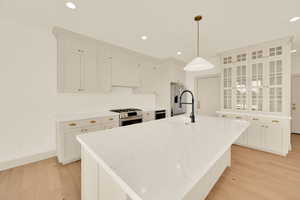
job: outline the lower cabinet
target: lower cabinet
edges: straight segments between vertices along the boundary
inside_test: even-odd
[[[283,131],[282,127],[278,124],[267,124],[265,125],[264,126],[264,147],[268,150],[272,151],[273,152],[281,152],[283,147]]]
[[[155,120],[155,115],[154,111],[149,111],[147,112],[143,112],[143,122],[145,122]]]
[[[114,116],[110,117],[106,117],[91,119],[82,120],[57,123],[57,155],[59,163],[65,164],[76,161],[81,159],[81,147],[79,143],[76,138],[79,135],[86,134],[97,131],[119,127],[119,116]]]
[[[248,145],[252,147],[257,148],[263,147],[264,143],[263,145],[264,138],[263,131],[264,131],[262,127],[263,127],[262,123],[256,120],[254,121],[252,120],[250,127],[248,129],[248,139],[246,145]]]
[[[80,152],[81,150],[80,145],[76,139],[76,136],[83,134],[81,131],[77,130],[76,131],[68,132],[65,133],[64,140],[64,156],[63,160],[67,162],[75,161],[80,159]]]
[[[276,119],[268,117],[258,117],[222,114],[221,117],[246,120],[250,122],[250,127],[236,140],[235,144],[251,148],[273,153],[282,155],[286,155],[288,152],[290,144],[289,120],[290,119]]]

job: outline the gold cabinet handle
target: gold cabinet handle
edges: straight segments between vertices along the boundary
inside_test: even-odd
[[[281,121],[276,120],[272,120],[273,123],[279,123]]]
[[[242,119],[242,117],[238,116],[236,116],[236,119]]]
[[[222,115],[222,117],[227,117],[227,115]]]
[[[109,120],[113,120],[113,118],[109,118]]]
[[[251,119],[257,121],[260,119],[256,118]]]
[[[70,123],[69,126],[76,126],[78,124],[74,123]]]
[[[91,121],[89,122],[93,124],[97,122],[95,120],[91,120]]]

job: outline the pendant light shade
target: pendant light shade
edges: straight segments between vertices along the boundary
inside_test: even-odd
[[[214,68],[214,65],[213,65],[209,62],[203,58],[199,56],[199,22],[202,18],[202,16],[197,16],[193,19],[197,22],[197,57],[195,58],[189,63],[185,66],[184,70],[187,71],[199,71],[206,70]]]
[[[213,66],[211,63],[204,59],[200,57],[197,57],[195,58],[189,63],[185,66],[184,70],[187,71],[197,71],[206,70],[214,68],[214,64]]]

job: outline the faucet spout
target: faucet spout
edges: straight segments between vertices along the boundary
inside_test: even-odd
[[[180,97],[179,106],[182,107],[182,104],[187,104],[192,105],[192,111],[190,115],[191,121],[191,123],[195,123],[195,119],[194,104],[194,97],[193,93],[189,90],[185,90],[181,93]],[[184,93],[189,93],[192,97],[192,102],[182,102],[182,98],[183,94],[186,94]]]

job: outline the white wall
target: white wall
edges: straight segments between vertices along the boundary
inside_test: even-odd
[[[213,57],[208,59],[215,67],[213,69],[209,70],[202,71],[196,72],[186,72],[186,85],[187,89],[191,90],[196,97],[196,85],[195,80],[200,77],[203,77],[220,75],[221,71],[220,65],[220,61],[218,57]],[[187,113],[190,113],[191,111],[191,106],[187,106]],[[192,98],[188,97],[188,101],[191,101],[191,99]],[[196,106],[195,104],[195,110],[197,107]]]
[[[1,90],[0,109],[1,113],[0,154],[0,162],[2,162],[36,154],[55,150],[55,127],[54,121],[56,113],[64,113],[107,110],[111,108],[132,106],[137,107],[155,107],[155,99],[154,95],[133,95],[131,89],[114,89],[111,94],[79,95],[75,95],[57,94],[56,89],[57,68],[56,61],[56,40],[52,33],[52,27],[41,27],[17,24],[16,22],[0,21],[1,31],[0,42],[1,46],[0,50],[1,54],[0,65],[0,86]]]

